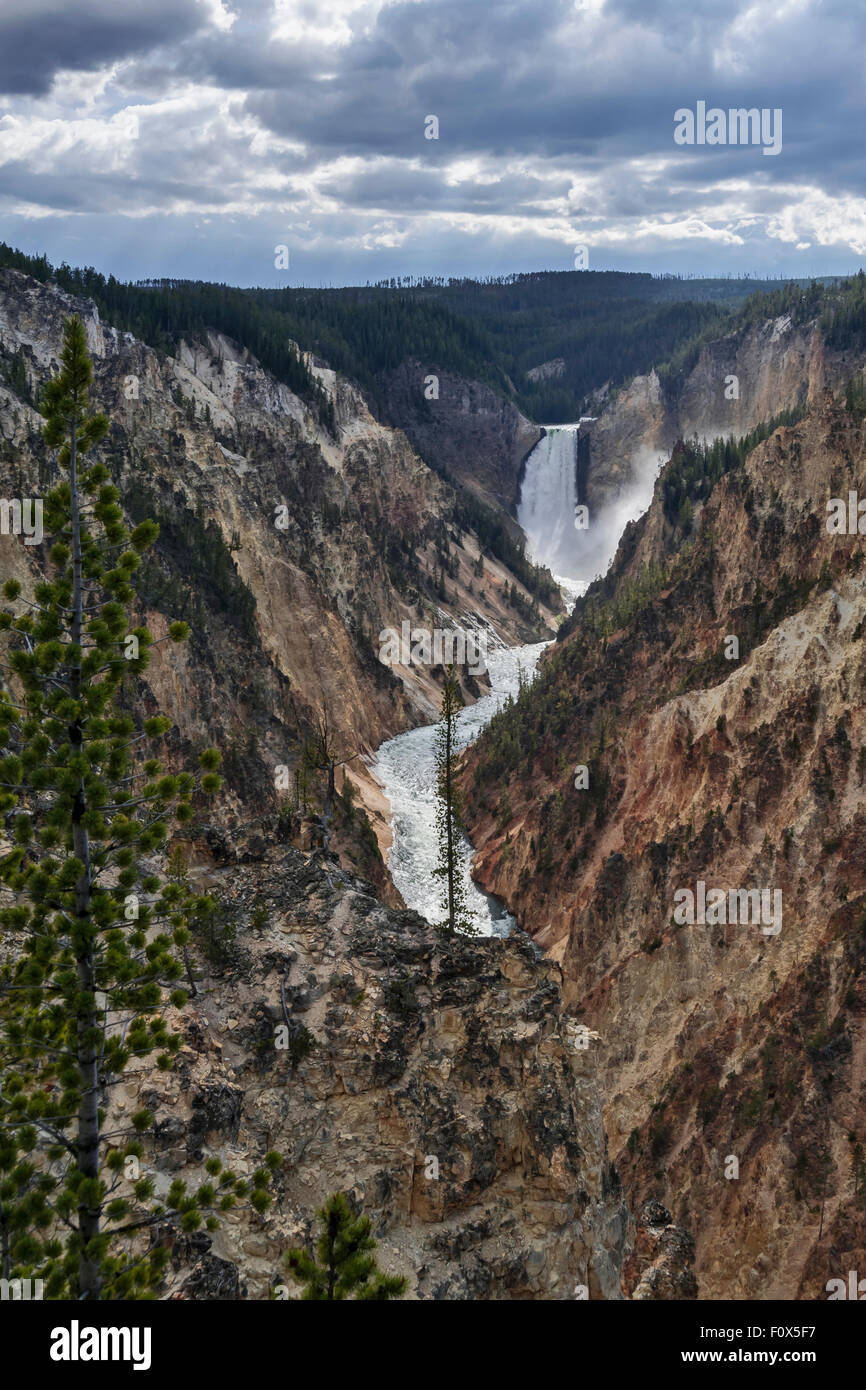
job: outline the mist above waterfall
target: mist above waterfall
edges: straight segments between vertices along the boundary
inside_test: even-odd
[[[646,512],[651,502],[656,477],[670,453],[642,446],[631,458],[630,467],[631,482],[616,498],[596,513],[590,512],[589,531],[582,533],[585,540],[585,555],[593,566],[591,578],[605,573],[615,554],[619,541],[628,522],[636,520]]]
[[[577,449],[579,424],[549,427],[526,461],[517,516],[527,538],[528,551],[534,562],[547,566],[568,596],[575,599],[596,576],[604,573],[613,557],[626,523],[640,516],[651,502],[654,480],[666,455],[643,448],[630,469],[632,484],[615,500],[597,512],[590,511],[588,528],[579,530],[575,525],[575,506],[587,500],[577,494]]]

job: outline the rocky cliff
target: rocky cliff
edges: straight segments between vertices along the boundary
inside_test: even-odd
[[[334,1190],[344,1190],[372,1216],[382,1267],[408,1276],[413,1299],[618,1299],[627,1221],[617,1175],[607,1159],[594,1057],[560,1015],[557,966],[540,958],[525,936],[477,941],[445,938],[412,913],[388,911],[359,881],[338,873],[333,885],[296,850],[278,845],[274,822],[264,821],[233,838],[214,831],[199,848],[196,881],[216,894],[234,931],[210,944],[197,998],[176,1023],[185,1029],[185,1043],[171,1076],[131,1075],[119,1104],[128,1111],[145,1102],[156,1115],[144,1162],[160,1190],[178,1176],[201,1180],[206,1158],[216,1154],[236,1175],[252,1172],[272,1148],[284,1154],[266,1217],[229,1212],[215,1235],[197,1237],[165,1292],[176,1298],[267,1298],[287,1282],[281,1254],[314,1234],[314,1209]],[[276,1037],[285,1023],[303,1045],[281,1050]],[[265,923],[253,925],[255,908],[265,909]]]
[[[655,371],[635,377],[618,389],[603,388],[596,394],[592,411],[599,419],[586,427],[591,443],[588,498],[591,509],[600,510],[653,476],[679,438],[740,437],[784,411],[815,404],[826,388],[839,391],[859,364],[847,353],[828,350],[817,320],[796,325],[790,315],[780,315],[740,329],[703,346],[693,366],[682,375],[662,383]]]
[[[605,1120],[631,1209],[656,1199],[692,1237],[701,1298],[821,1297],[828,1279],[866,1262],[863,1224],[866,949],[863,780],[866,763],[866,573],[860,534],[828,531],[828,500],[866,494],[866,429],[825,390],[801,425],[777,431],[716,480],[685,529],[670,517],[667,501],[695,459],[680,448],[659,477],[649,515],[627,531],[609,579],[593,587],[533,688],[491,725],[470,757],[470,819],[482,885],[504,897],[520,923],[563,967],[565,999],[573,1014],[598,1032]],[[781,893],[779,920],[707,911],[687,920],[675,895],[700,883],[729,897],[743,889]]]
[[[543,434],[540,427],[527,419],[512,403],[485,384],[465,379],[452,372],[440,371],[434,376],[435,385],[424,388],[431,372],[418,362],[407,362],[385,375],[383,387],[388,417],[398,423],[422,457],[510,515],[515,515],[524,460]],[[429,399],[427,392],[435,390],[436,395]]]

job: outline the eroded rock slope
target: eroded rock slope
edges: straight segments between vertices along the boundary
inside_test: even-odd
[[[695,1270],[702,1298],[821,1297],[827,1280],[866,1263],[863,1203],[866,1132],[866,912],[863,789],[866,755],[866,576],[862,536],[828,532],[828,499],[866,496],[866,430],[828,390],[798,427],[780,429],[720,477],[685,529],[665,505],[688,460],[681,447],[661,474],[648,516],[627,531],[610,577],[592,589],[531,690],[491,725],[469,759],[477,792],[467,803],[481,882],[505,899],[523,927],[563,966],[568,1007],[597,1032],[606,1125],[632,1210],[657,1199],[696,1240]],[[676,892],[709,888],[782,892],[781,931],[768,932],[752,919],[687,923],[675,916]]]
[[[594,1298],[618,1299],[627,1221],[616,1174],[607,1158],[593,1053],[579,1046],[560,1015],[557,967],[541,958],[525,937],[476,941],[444,938],[415,914],[385,909],[364,884],[338,873],[332,889],[320,869],[289,847],[273,846],[274,826],[265,821],[235,840],[216,835],[197,877],[217,895],[237,932],[212,952],[196,997],[182,1017],[186,1041],[172,1075],[130,1078],[122,1104],[134,1109],[144,1100],[156,1113],[145,1160],[162,1186],[180,1176],[203,1177],[205,1157],[216,1154],[236,1173],[252,1172],[272,1148],[285,1156],[266,1217],[230,1212],[214,1237],[203,1237],[166,1292],[183,1297],[265,1297],[285,1279],[281,1253],[314,1233],[313,1210],[335,1189],[348,1192],[373,1219],[382,1266],[408,1276],[412,1299],[572,1299],[579,1284]],[[296,1052],[276,1047],[277,1031],[288,1023]],[[267,908],[267,923],[254,927],[249,919],[255,906]]]

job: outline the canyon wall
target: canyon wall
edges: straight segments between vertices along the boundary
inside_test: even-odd
[[[93,400],[112,417],[104,453],[131,521],[155,514],[162,534],[143,576],[148,621],[158,637],[173,618],[187,618],[193,631],[184,650],[156,648],[144,684],[174,724],[179,747],[214,742],[223,749],[236,814],[274,807],[273,767],[297,763],[300,728],[324,716],[372,807],[376,797],[362,761],[383,739],[438,715],[442,673],[417,664],[388,669],[378,659],[380,632],[407,622],[428,628],[487,622],[506,643],[534,640],[555,627],[547,609],[530,624],[505,597],[506,582],[530,604],[521,582],[488,554],[478,575],[479,541],[472,533],[454,531],[455,492],[417,456],[402,432],[376,422],[358,391],[321,363],[312,368],[335,407],[336,431],[326,432],[312,409],[256,363],[242,346],[214,334],[163,353],[102,323],[94,305],[13,271],[0,272],[0,351],[7,381],[0,381],[0,467],[5,495],[36,496],[57,477],[39,436],[38,394],[57,363],[64,317],[76,312],[84,321],[95,366]],[[38,554],[13,537],[0,537],[3,568],[17,572],[30,593]],[[27,391],[10,386],[10,363],[24,371]],[[464,697],[470,702],[483,687],[464,680]]]
[[[598,391],[592,411],[599,419],[586,427],[592,444],[588,494],[591,508],[599,511],[643,483],[649,501],[652,479],[678,438],[710,439],[731,434],[738,438],[782,412],[817,402],[826,387],[838,392],[858,365],[848,354],[827,350],[817,322],[797,326],[787,314],[731,333],[703,346],[694,366],[680,379],[664,386],[655,372],[635,377],[621,387]]]
[[[866,1135],[866,871],[863,800],[866,759],[866,577],[861,536],[827,532],[827,499],[866,494],[866,428],[824,390],[803,423],[776,432],[717,481],[686,534],[665,516],[665,485],[684,461],[675,455],[657,482],[650,512],[625,535],[611,575],[579,605],[565,637],[543,662],[538,683],[488,729],[468,759],[475,794],[467,799],[479,879],[563,969],[568,1009],[597,1033],[606,1127],[631,1209],[656,1200],[694,1237],[700,1298],[822,1298],[826,1280],[866,1264],[862,1213]],[[742,921],[684,922],[675,915],[676,892],[707,888],[781,890],[784,918],[778,935]]]
[[[417,362],[406,362],[383,378],[387,415],[403,429],[414,446],[426,461],[453,477],[512,517],[516,512],[523,462],[543,434],[540,427],[526,418],[511,402],[487,385],[447,371],[436,372],[436,399],[426,399],[425,381],[432,370]]]

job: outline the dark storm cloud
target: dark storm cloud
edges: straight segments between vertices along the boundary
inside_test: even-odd
[[[11,95],[45,96],[59,70],[95,71],[109,63],[144,52],[160,44],[181,42],[201,26],[204,16],[194,0],[143,0],[140,4],[125,6],[117,0],[4,0],[0,12],[0,92]]]
[[[776,7],[754,7],[754,27],[737,28],[739,7],[726,0],[609,0],[602,25],[580,16],[566,0],[526,4],[467,5],[463,0],[441,0],[437,3],[389,5],[378,12],[373,29],[357,42],[294,70],[281,72],[279,55],[249,50],[234,57],[218,37],[210,42],[220,57],[219,80],[247,86],[247,110],[276,134],[302,140],[324,160],[340,154],[420,157],[432,165],[458,155],[570,157],[577,167],[654,155],[678,155],[685,181],[753,173],[760,180],[753,149],[678,150],[672,145],[673,111],[703,98],[709,105],[783,108],[786,158],[783,166],[786,179],[839,178],[862,186],[857,167],[861,144],[864,12],[831,5],[812,11],[796,6],[789,24],[772,22]],[[423,120],[428,113],[440,117],[440,141],[424,141]],[[318,79],[322,63],[334,74],[325,82]]]
[[[442,152],[529,149],[540,139],[548,150],[573,137],[579,89],[566,63],[547,50],[550,29],[570,8],[560,0],[541,0],[532,4],[471,5],[459,0],[440,0],[432,4],[394,4],[379,12],[373,33],[325,61],[336,73],[332,80],[321,82],[315,69],[308,67],[290,83],[272,86],[273,55],[257,81],[247,62],[244,70],[251,88],[247,108],[274,131],[308,141],[321,150],[416,155],[421,150],[432,159]],[[443,127],[440,144],[423,140],[423,119],[428,114],[438,114]]]

